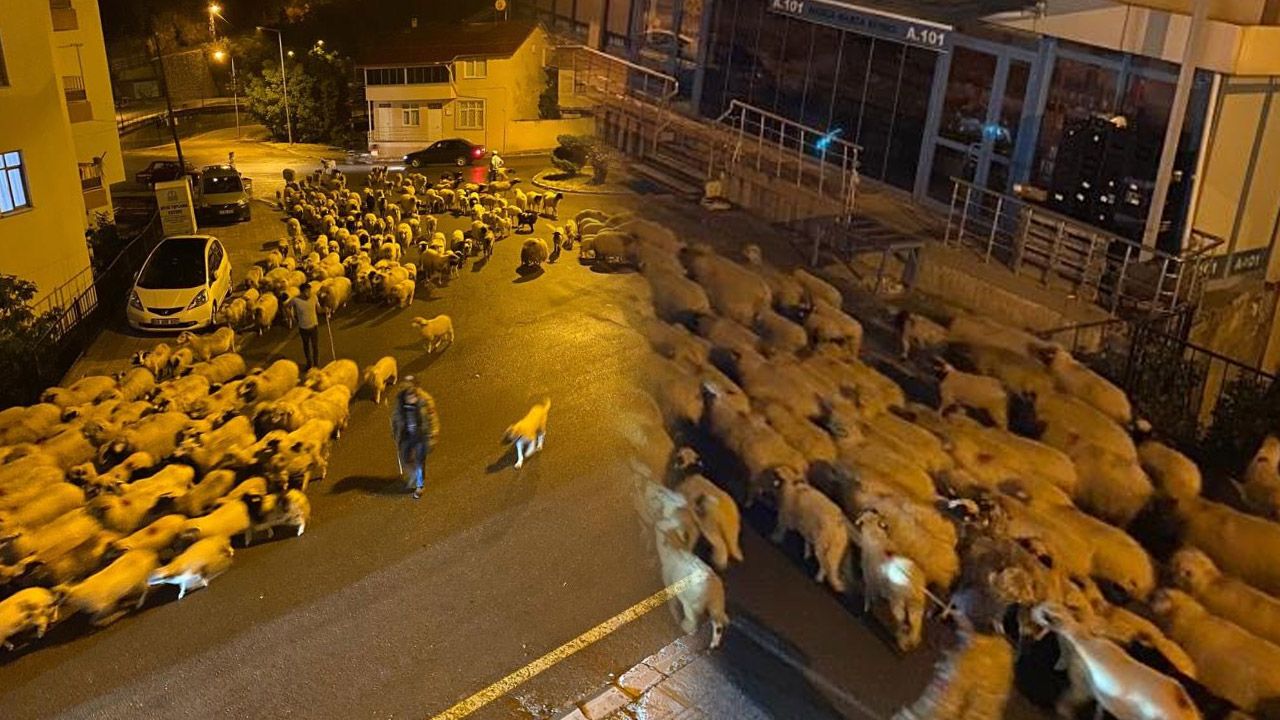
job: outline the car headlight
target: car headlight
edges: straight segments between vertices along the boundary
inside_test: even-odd
[[[248,200],[243,198],[237,201],[237,205],[242,208],[247,206],[248,204]]]
[[[192,300],[189,304],[186,309],[191,310],[200,307],[207,303],[208,299],[208,295],[207,290],[201,290]]]
[[[128,305],[140,311],[144,309],[136,290],[131,290],[128,299]]]

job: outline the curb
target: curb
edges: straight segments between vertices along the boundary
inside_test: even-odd
[[[649,692],[661,686],[670,677],[707,650],[709,639],[708,633],[701,631],[695,635],[682,636],[647,658],[622,673],[606,687],[592,695],[576,703],[574,707],[556,716],[556,720],[601,720],[633,717],[623,712],[626,707],[639,701]]]
[[[534,176],[530,180],[531,184],[542,189],[551,190],[558,192],[595,196],[618,196],[627,194],[631,191],[626,189],[612,190],[591,190],[572,188],[546,181],[541,177],[550,171],[543,171]]]

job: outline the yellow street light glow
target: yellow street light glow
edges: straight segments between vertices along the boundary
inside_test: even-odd
[[[222,9],[220,5],[216,3],[211,3],[208,7],[208,11],[212,14],[216,14],[220,13]]]
[[[226,58],[226,53],[222,50],[217,50],[213,53],[213,57],[216,61],[221,62]]]
[[[294,51],[290,50],[286,52],[289,57],[294,57]]]
[[[322,46],[326,43],[323,39],[318,39],[316,42],[317,47],[318,46]]]

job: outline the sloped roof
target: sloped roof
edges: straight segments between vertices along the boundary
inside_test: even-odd
[[[535,23],[519,21],[465,24],[428,24],[402,33],[378,36],[365,43],[356,61],[357,67],[436,64],[448,62],[458,57],[508,57],[514,54],[536,28]]]

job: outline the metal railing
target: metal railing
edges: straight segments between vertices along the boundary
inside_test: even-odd
[[[569,45],[553,48],[553,56],[547,64],[571,72],[571,95],[583,96],[596,100],[615,100],[632,99],[665,106],[679,94],[679,81],[674,77],[612,55],[581,45]]]
[[[62,76],[65,96],[68,102],[87,101],[87,91],[84,82],[83,76],[75,75]]]
[[[91,163],[78,163],[80,181],[82,186],[82,190],[87,191],[97,189],[103,187],[103,177],[101,165],[98,163],[89,162]]]
[[[991,191],[955,177],[944,243],[973,250],[987,262],[996,261],[1019,273],[1036,277],[1047,286],[1066,286],[1077,297],[1099,305],[1113,315],[1170,312],[1198,302],[1203,286],[1203,255],[1209,248],[1181,256],[1168,254],[1012,196]]]
[[[813,190],[819,194],[839,201],[846,215],[852,215],[859,179],[858,173],[860,146],[827,133],[734,99],[716,123],[732,132],[727,163],[749,167]]]

